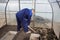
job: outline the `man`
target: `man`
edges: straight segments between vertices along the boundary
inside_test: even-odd
[[[33,12],[34,14],[34,9],[31,9],[25,8],[23,9],[18,12],[17,12],[16,16],[17,22],[17,31],[20,31],[20,28],[23,27],[24,31],[24,32],[28,33],[29,31],[28,32],[28,27],[30,24],[31,19],[32,15]]]

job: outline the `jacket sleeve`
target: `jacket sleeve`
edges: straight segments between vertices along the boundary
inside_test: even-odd
[[[30,25],[31,17],[29,14],[28,19],[28,25]]]
[[[32,15],[32,10],[29,10],[28,19],[28,25],[30,25],[30,23]]]
[[[27,20],[28,25],[30,25],[31,18],[32,14],[32,11],[29,9],[25,9],[25,13],[24,11],[25,14],[24,14]]]

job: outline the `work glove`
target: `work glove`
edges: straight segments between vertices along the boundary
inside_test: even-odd
[[[29,24],[28,27],[30,27]]]

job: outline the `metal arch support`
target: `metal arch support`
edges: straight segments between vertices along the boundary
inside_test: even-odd
[[[35,8],[36,10],[36,0],[31,1],[33,2],[34,1],[33,5],[32,5],[34,10]],[[34,19],[35,15],[34,13],[33,18],[33,27],[35,27],[35,19],[34,21],[35,17]],[[35,12],[36,14],[36,11]]]
[[[52,24],[51,22],[52,26],[51,28],[53,28],[53,27],[54,15],[53,8],[50,1],[48,0],[49,3],[52,9]]]
[[[9,0],[8,0],[5,7],[5,21],[7,26],[7,17],[6,10],[7,12],[7,7]],[[18,0],[19,2],[19,11],[20,9],[20,0]]]
[[[7,26],[7,15],[6,13],[7,9],[6,11],[7,7],[9,0],[8,0],[5,7],[5,21]]]
[[[20,9],[20,0],[18,0],[19,6],[19,11]]]
[[[60,9],[60,4],[59,3],[60,1],[56,0],[57,3]]]

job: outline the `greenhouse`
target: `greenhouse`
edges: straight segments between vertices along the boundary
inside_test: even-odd
[[[60,38],[60,0],[0,0],[0,40],[59,40]],[[26,9],[24,8],[33,9],[34,9],[34,14],[32,14],[31,21],[30,20],[30,25],[28,25],[29,27],[28,26],[29,29],[28,30],[32,32],[28,34],[27,34],[23,31],[25,31],[23,25],[22,22],[22,20],[20,25],[22,25],[21,27],[22,27],[18,33],[17,28],[18,27],[17,24],[18,26],[16,15],[19,11],[20,13],[20,10]],[[19,15],[19,18],[21,15],[23,14]],[[26,13],[28,13],[27,11]]]

